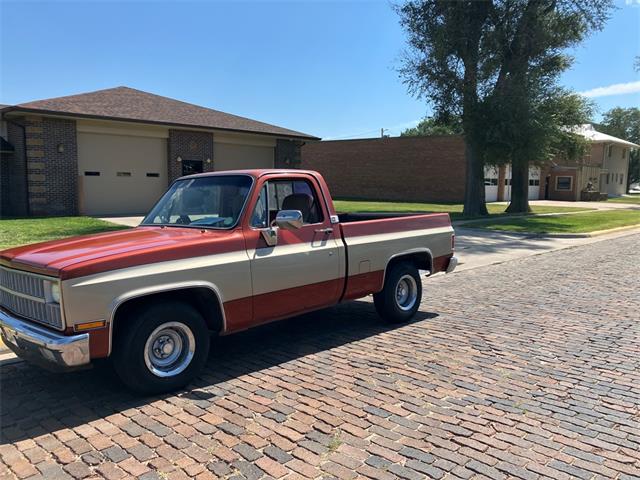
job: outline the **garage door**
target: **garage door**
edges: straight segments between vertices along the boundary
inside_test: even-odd
[[[528,194],[528,200],[535,200],[539,199],[540,193],[540,169],[537,167],[529,167]],[[506,167],[505,189],[504,194],[504,201],[511,201],[511,195],[512,173],[510,165]]]
[[[498,187],[498,168],[496,167],[485,166],[485,176],[484,180],[485,190],[485,202],[493,202],[497,201]]]
[[[219,143],[214,143],[214,171],[245,169],[253,169],[274,168],[274,148],[270,147]]]
[[[163,138],[157,138],[89,133],[78,133],[78,156],[80,200],[80,212],[89,215],[120,215],[143,214],[148,211],[167,188],[167,141]]]
[[[537,167],[530,167],[529,171],[529,175],[528,200],[536,200],[540,198],[540,169]]]

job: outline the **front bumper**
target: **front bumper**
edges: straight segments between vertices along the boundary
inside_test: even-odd
[[[458,264],[458,259],[456,256],[452,256],[449,260],[449,262],[446,269],[446,273],[450,273],[454,271]]]
[[[26,360],[39,365],[50,370],[59,371],[70,370],[85,366],[90,363],[89,337],[87,333],[69,336],[65,336],[61,334],[33,324],[19,318],[0,308],[0,333],[5,344],[17,355]]]

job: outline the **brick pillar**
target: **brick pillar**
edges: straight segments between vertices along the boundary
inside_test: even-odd
[[[303,142],[299,141],[278,139],[276,144],[274,164],[274,168],[300,168],[302,160],[301,149]]]
[[[180,130],[174,130],[169,130],[168,149],[168,175],[169,183],[182,175],[182,164],[176,160],[179,156],[182,160],[191,160],[202,161],[203,172],[214,171],[214,141],[213,134],[208,132],[204,132]]]
[[[29,208],[30,214],[35,216],[78,215],[78,180],[76,126],[75,121],[30,116],[25,118],[25,137],[27,168],[27,181]]]

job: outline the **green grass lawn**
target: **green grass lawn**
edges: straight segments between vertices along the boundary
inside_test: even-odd
[[[614,203],[640,204],[640,194],[634,194],[636,195],[621,197],[609,198],[605,203],[613,202]]]
[[[472,228],[479,228],[502,231],[541,233],[585,233],[627,226],[636,225],[640,226],[640,210],[608,210],[575,214],[548,216],[533,216],[514,218],[504,217],[475,222],[467,225]]]
[[[78,235],[90,234],[123,229],[128,227],[88,217],[55,217],[49,218],[7,219],[0,220],[0,250],[16,246]]]
[[[336,210],[341,213],[366,212],[393,212],[416,213],[431,213],[442,212],[449,213],[452,219],[459,219],[466,218],[462,216],[463,204],[431,203],[413,203],[357,200],[334,200]],[[535,206],[531,208],[535,214],[550,213],[561,213],[591,210],[579,207],[565,207]],[[508,207],[504,204],[487,203],[487,209],[491,215],[505,215],[504,210]]]

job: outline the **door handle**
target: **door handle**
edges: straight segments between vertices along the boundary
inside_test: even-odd
[[[329,234],[333,233],[333,228],[327,227],[329,228],[316,229],[315,231],[316,233]]]

